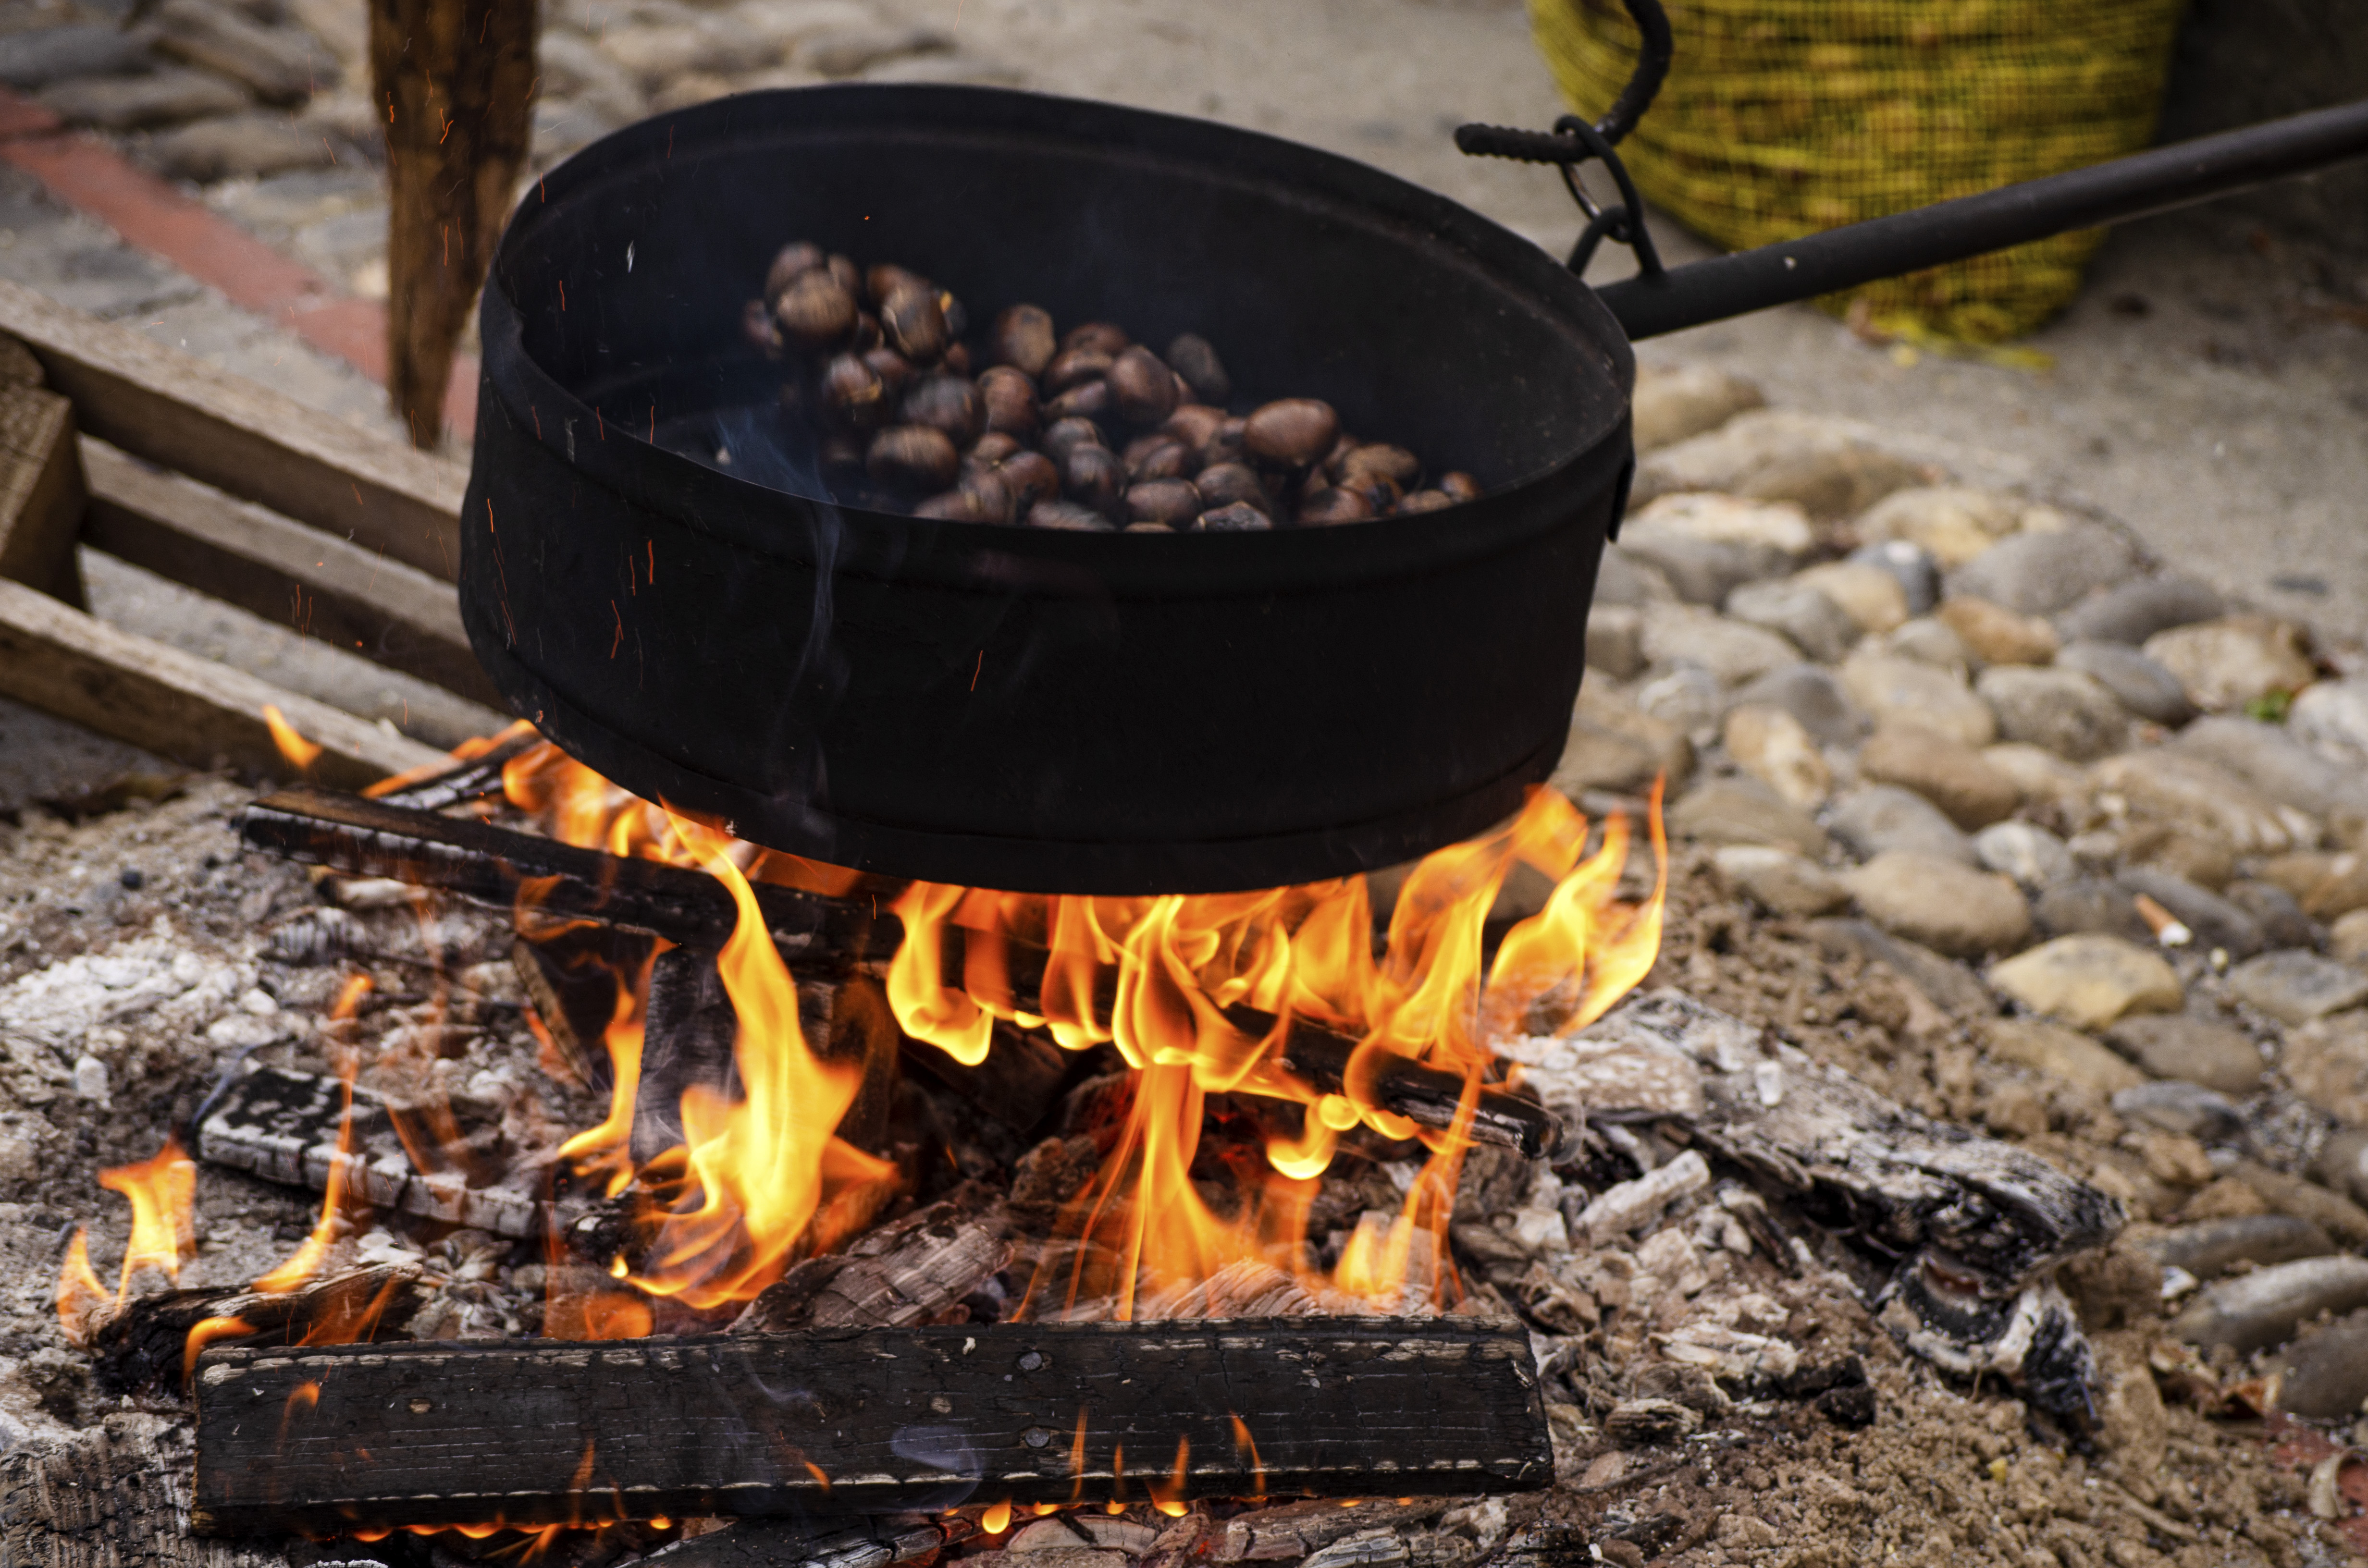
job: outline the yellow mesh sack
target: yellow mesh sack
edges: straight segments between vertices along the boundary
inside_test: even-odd
[[[2097,163],[2144,148],[2153,134],[2181,0],[1665,0],[1675,40],[1674,64],[1658,96],[1620,151],[1646,199],[1706,238],[1734,249],[1748,248]],[[2033,330],[2069,302],[2102,233],[2086,230],[1873,285],[1822,301],[1834,310],[1861,300],[1872,317],[1970,342],[1996,342]],[[1536,42],[1576,112],[1598,119],[1627,82],[1637,54],[1637,32],[1619,0],[1529,0]]]

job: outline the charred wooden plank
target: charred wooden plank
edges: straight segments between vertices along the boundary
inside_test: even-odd
[[[243,810],[234,824],[246,846],[353,875],[385,877],[441,890],[497,908],[512,908],[523,881],[534,881],[533,906],[553,919],[586,918],[647,931],[681,942],[721,939],[730,934],[737,915],[723,885],[702,871],[648,860],[625,858],[482,823],[309,787],[298,787],[265,798]],[[885,959],[902,939],[902,926],[891,913],[872,914],[870,901],[839,900],[760,883],[755,892],[777,944],[788,958]]]
[[[1184,1496],[1452,1494],[1536,1489],[1551,1483],[1552,1456],[1543,1405],[1525,1334],[1463,1320],[1316,1319],[1152,1324],[966,1325],[565,1344],[535,1341],[210,1351],[199,1363],[194,1528],[207,1535],[495,1520],[517,1526],[606,1517],[758,1516],[944,1508],[973,1498],[1030,1503],[1135,1495],[1178,1472]]]
[[[189,1332],[203,1324],[216,1324],[215,1340],[256,1345],[301,1345],[312,1331],[342,1328],[368,1337],[368,1325],[402,1323],[424,1300],[419,1264],[373,1266],[313,1280],[299,1289],[274,1294],[242,1287],[224,1290],[185,1289],[109,1303],[84,1322],[82,1342],[92,1357],[94,1379],[108,1394],[179,1391],[192,1369],[188,1364]]]
[[[76,457],[74,410],[66,398],[42,388],[40,369],[26,347],[13,339],[0,340],[0,576],[19,582],[78,608],[87,608],[74,549],[85,502],[84,470]]]
[[[359,1202],[516,1239],[540,1235],[550,1223],[571,1224],[584,1209],[576,1200],[550,1199],[545,1168],[537,1159],[515,1160],[492,1181],[474,1180],[479,1174],[458,1166],[425,1172],[416,1169],[394,1122],[404,1108],[389,1104],[364,1087],[352,1090],[350,1124],[341,1145],[339,1126],[347,1114],[345,1091],[336,1078],[275,1067],[255,1066],[227,1081],[197,1113],[197,1153],[200,1159],[287,1185],[323,1190],[333,1166],[342,1166],[347,1191]]]

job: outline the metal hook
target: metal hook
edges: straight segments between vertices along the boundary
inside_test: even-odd
[[[1618,99],[1601,119],[1591,124],[1575,116],[1562,116],[1552,134],[1477,124],[1460,126],[1453,138],[1463,153],[1557,165],[1566,188],[1588,221],[1567,261],[1570,270],[1582,273],[1600,243],[1608,237],[1633,249],[1642,275],[1656,276],[1666,271],[1644,222],[1642,201],[1613,145],[1634,129],[1656,95],[1673,59],[1672,33],[1658,0],[1623,0],[1643,39],[1637,64]],[[1620,192],[1621,205],[1605,208],[1590,198],[1579,177],[1578,166],[1589,161],[1601,162],[1611,173]]]

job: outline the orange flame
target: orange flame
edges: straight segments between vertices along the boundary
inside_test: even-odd
[[[214,1316],[201,1320],[190,1329],[185,1342],[183,1363],[183,1381],[186,1384],[193,1376],[196,1363],[206,1347],[217,1339],[244,1337],[256,1332],[254,1325],[236,1316]]]
[[[471,761],[510,741],[533,733],[533,727],[529,721],[518,720],[493,735],[474,737],[465,740],[448,754],[448,761],[428,763],[382,778],[364,788],[361,792],[365,798],[379,798],[444,772],[454,764]]]
[[[731,892],[737,913],[735,927],[718,958],[718,971],[738,1020],[734,1056],[745,1097],[735,1102],[706,1085],[691,1085],[679,1101],[685,1141],[676,1159],[659,1158],[681,1193],[663,1213],[632,1284],[701,1309],[754,1297],[804,1251],[825,1250],[867,1221],[900,1180],[895,1165],[857,1150],[833,1134],[862,1085],[860,1065],[822,1061],[807,1047],[799,1018],[796,989],[728,838],[685,818],[669,816],[667,829]]]
[[[309,769],[323,752],[322,746],[305,738],[274,704],[263,704],[261,711],[276,746],[286,760],[301,773]]]
[[[1138,1074],[1124,1130],[1067,1217],[1081,1247],[1055,1315],[1090,1290],[1119,1316],[1134,1315],[1150,1291],[1175,1310],[1174,1288],[1210,1281],[1231,1265],[1264,1267],[1373,1310],[1404,1310],[1455,1289],[1445,1251],[1446,1224],[1482,1085],[1499,1076],[1490,1042],[1513,1035],[1583,1028],[1640,982],[1657,954],[1667,869],[1656,785],[1649,826],[1658,874],[1650,898],[1632,906],[1616,898],[1630,856],[1629,824],[1614,816],[1589,855],[1590,824],[1560,794],[1539,789],[1511,823],[1426,858],[1404,878],[1378,957],[1365,878],[1245,893],[1134,898],[1050,897],[914,882],[890,901],[906,933],[885,978],[891,1007],[903,1031],[972,1066],[985,1060],[998,1019],[1045,1031],[1072,1051],[1110,1041]],[[618,1070],[609,1116],[566,1145],[580,1171],[605,1169],[611,1196],[634,1184],[677,1193],[634,1285],[704,1306],[746,1298],[798,1252],[825,1245],[830,1193],[885,1186],[888,1170],[830,1134],[855,1090],[852,1071],[815,1060],[796,1030],[794,990],[756,914],[750,883],[767,881],[845,896],[858,874],[757,847],[629,794],[547,744],[511,759],[503,775],[507,796],[563,841],[707,869],[732,889],[741,915],[723,971],[742,1023],[743,1106],[698,1090],[684,1098],[687,1146],[633,1170],[627,1151],[640,1060],[639,1017],[622,1006],[608,1043]],[[1367,1214],[1327,1278],[1304,1257],[1306,1209],[1344,1134],[1362,1125],[1385,1139],[1419,1142],[1429,1158],[1395,1217]],[[1265,1170],[1244,1172],[1235,1211],[1216,1214],[1191,1176],[1210,1095],[1263,1107]],[[1461,1112],[1447,1129],[1418,1126],[1384,1105],[1377,1085],[1393,1058],[1416,1062],[1465,1079]],[[1322,1092],[1281,1067],[1295,1020],[1356,1041],[1338,1092]],[[1488,961],[1489,915],[1509,875],[1523,865],[1554,883],[1543,907],[1505,932]],[[1195,1311],[1224,1305],[1205,1291]],[[1032,1285],[1021,1311],[1042,1305]]]
[[[117,1287],[111,1297],[97,1277],[88,1260],[86,1228],[77,1228],[62,1267],[55,1297],[61,1322],[70,1340],[85,1344],[96,1313],[110,1305],[119,1307],[131,1298],[138,1275],[150,1268],[162,1273],[168,1281],[177,1282],[182,1261],[195,1249],[193,1217],[197,1167],[171,1137],[149,1160],[101,1170],[98,1184],[129,1199],[133,1216]]]
[[[329,1163],[323,1200],[315,1225],[304,1242],[280,1267],[252,1281],[252,1288],[266,1294],[284,1294],[300,1289],[315,1275],[336,1237],[353,1157],[352,1099],[359,1058],[349,1055],[340,1074],[341,1105],[336,1152]],[[347,981],[329,1017],[332,1023],[352,1017],[371,985],[367,975],[355,975]]]

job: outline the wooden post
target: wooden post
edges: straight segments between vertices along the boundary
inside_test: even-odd
[[[528,152],[538,17],[537,0],[370,0],[370,44],[376,103],[384,114],[391,197],[388,387],[394,408],[406,420],[414,445],[429,449],[441,446],[444,395],[457,342],[484,278]]]

